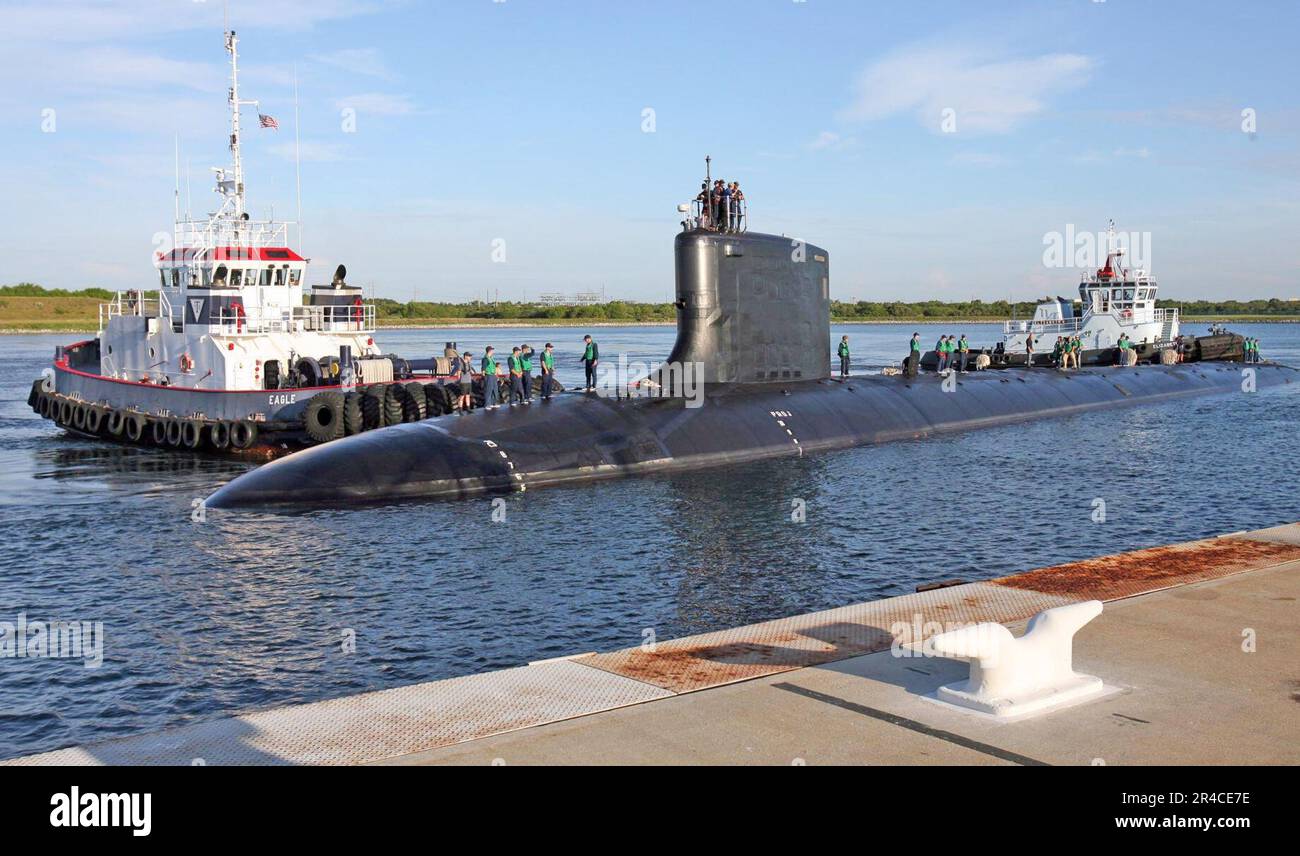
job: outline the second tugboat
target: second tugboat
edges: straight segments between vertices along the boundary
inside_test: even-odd
[[[100,306],[98,337],[57,348],[53,365],[33,385],[28,405],[72,433],[133,443],[196,450],[272,450],[328,441],[366,430],[451,412],[458,395],[444,384],[458,380],[453,342],[440,358],[413,361],[382,355],[374,340],[375,310],[360,288],[347,285],[342,264],[329,285],[315,285],[304,295],[308,261],[288,246],[289,222],[250,219],[246,206],[239,110],[258,103],[239,98],[237,34],[229,30],[224,36],[230,64],[231,167],[214,168],[221,204],[204,220],[175,219],[172,249],[154,255],[160,281],[156,293],[131,290]],[[262,125],[275,124],[258,112]]]

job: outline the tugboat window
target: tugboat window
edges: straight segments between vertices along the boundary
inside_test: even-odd
[[[289,284],[292,286],[297,285],[299,282],[300,271],[296,269],[294,269],[290,271],[289,278]]]
[[[242,269],[236,268],[231,270],[231,278],[230,283],[232,287],[237,287],[241,286]]]
[[[274,270],[274,266],[268,266],[268,268],[261,272],[260,284],[263,286],[270,286],[272,283],[272,271]]]

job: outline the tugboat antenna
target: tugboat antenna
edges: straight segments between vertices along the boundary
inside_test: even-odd
[[[297,205],[298,246],[300,253],[305,253],[305,246],[302,236],[303,225],[301,187],[299,125],[299,107],[297,67],[295,62],[294,69],[294,119],[295,141],[295,174]]]
[[[179,136],[178,133],[174,136],[174,156],[175,174],[174,197],[174,223],[180,221],[179,190]]]

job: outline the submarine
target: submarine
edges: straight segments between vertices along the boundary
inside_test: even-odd
[[[836,378],[831,375],[829,257],[825,249],[788,237],[748,231],[743,217],[710,217],[707,193],[703,205],[683,219],[674,246],[677,337],[667,362],[642,383],[603,393],[570,391],[528,405],[455,413],[374,430],[296,452],[236,477],[204,502],[216,509],[331,506],[431,498],[462,498],[651,473],[663,473],[830,452],[836,450],[1210,394],[1241,394],[1300,381],[1298,370],[1284,365],[1205,361],[1131,366],[1085,366],[1072,371],[1011,366],[957,374],[903,373]]]

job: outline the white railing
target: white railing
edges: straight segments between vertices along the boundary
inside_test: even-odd
[[[99,329],[102,333],[112,317],[128,315],[166,319],[169,324],[174,324],[174,317],[172,307],[165,293],[160,291],[156,297],[146,297],[137,293],[127,293],[119,292],[114,295],[113,300],[98,305]]]
[[[1081,331],[1085,325],[1085,318],[1066,318],[1064,319],[1035,319],[1004,322],[1004,334],[1024,333],[1028,332],[1065,335]],[[1148,323],[1156,323],[1167,325],[1178,322],[1178,309],[1157,309],[1145,308],[1134,310],[1112,310],[1101,315],[1111,314],[1123,324]]]
[[[693,213],[688,223],[690,228],[700,228],[718,232],[741,233],[747,231],[747,207],[744,199],[734,200],[729,199],[726,203],[716,204],[697,199],[693,201]]]
[[[1050,331],[1061,335],[1077,332],[1083,329],[1083,318],[1054,319],[1011,321],[1004,322],[1004,334],[1031,332]]]
[[[263,314],[255,309],[250,313],[223,306],[211,315],[210,325],[220,327],[223,333],[236,335],[248,334],[315,332],[371,332],[375,329],[376,311],[374,304],[360,306],[340,305],[305,306],[295,307],[290,311]]]
[[[174,238],[177,248],[186,247],[210,248],[228,246],[254,248],[287,246],[289,222],[266,220],[243,220],[227,217],[216,217],[211,219],[178,221],[175,225]]]

